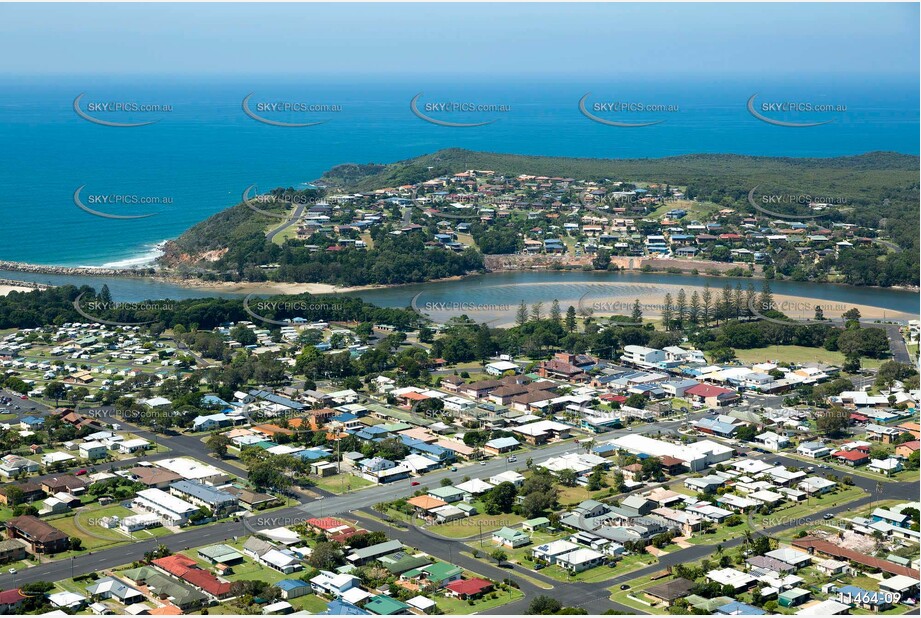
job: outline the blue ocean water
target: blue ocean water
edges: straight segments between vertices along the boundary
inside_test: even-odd
[[[723,79],[649,77],[648,81],[553,77],[539,82],[492,75],[476,83],[444,76],[432,79],[390,78],[322,80],[286,78],[203,77],[194,79],[120,77],[0,78],[0,201],[0,259],[63,265],[124,265],[150,256],[156,243],[175,236],[207,216],[238,202],[245,187],[301,186],[339,163],[393,162],[448,147],[536,155],[615,158],[661,157],[693,153],[730,153],[767,156],[828,157],[884,150],[919,154],[918,83],[865,76],[848,79],[818,76],[766,81],[753,76]],[[845,105],[847,111],[817,114],[774,113],[774,117],[803,121],[833,119],[820,127],[790,129],[758,121],[746,110],[746,101],[757,92],[759,102],[792,101]],[[624,121],[665,120],[662,124],[640,128],[616,128],[593,122],[580,113],[577,102],[590,91],[589,106],[598,102],[629,102],[677,107],[677,111],[597,114]],[[263,116],[286,122],[327,121],[317,126],[290,129],[260,123],[244,114],[240,102],[251,92],[253,109],[260,102],[299,102],[339,106],[341,111],[306,113],[264,112]],[[118,122],[159,121],[153,125],[131,128],[101,126],[82,119],[73,110],[74,98],[84,92],[83,108],[91,102],[133,102],[171,106],[170,112],[92,112],[95,117]],[[421,120],[410,111],[410,100],[421,92],[420,106],[441,102],[504,105],[508,110],[447,114],[434,110],[431,117],[462,122],[495,121],[477,128],[442,127]],[[83,203],[103,194],[167,198],[169,203],[154,205],[94,204],[91,208],[110,213],[157,213],[146,219],[116,220],[95,217],[74,206],[74,191],[83,185]]]

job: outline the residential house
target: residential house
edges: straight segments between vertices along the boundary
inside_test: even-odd
[[[69,538],[66,534],[49,524],[31,515],[15,517],[6,522],[7,533],[10,539],[20,539],[27,544],[29,553],[34,555],[43,554],[52,554],[66,551],[69,547]]]

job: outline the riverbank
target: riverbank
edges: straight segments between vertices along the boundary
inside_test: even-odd
[[[43,290],[52,287],[44,284],[34,282],[5,279],[0,279],[0,296],[5,296],[12,292],[29,292],[35,290]]]

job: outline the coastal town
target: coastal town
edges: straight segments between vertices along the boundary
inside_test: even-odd
[[[741,358],[722,359],[721,348],[694,346],[685,325],[635,314],[626,324],[579,314],[571,307],[546,314],[527,310],[516,328],[611,337],[607,349],[576,349],[547,343],[519,354],[494,353],[499,335],[462,317],[439,325],[423,319],[405,326],[349,320],[236,320],[206,329],[70,322],[0,332],[0,364],[4,371],[0,409],[0,497],[6,534],[1,546],[0,605],[5,613],[167,615],[217,613],[370,615],[591,612],[833,615],[907,612],[919,606],[919,385],[913,366],[894,361],[885,335],[880,359],[847,357],[847,365],[788,358],[793,345],[753,348]],[[917,351],[919,322],[894,327],[899,345]],[[724,314],[718,330],[756,324]],[[850,313],[847,329],[879,331]],[[472,359],[456,350],[473,332]],[[834,331],[833,325],[790,327]]]
[[[268,221],[267,238],[274,244],[295,243],[313,252],[332,253],[352,249],[367,250],[375,247],[374,231],[385,227],[392,236],[423,234],[426,249],[462,253],[471,248],[483,253],[485,269],[495,271],[535,268],[696,272],[713,275],[750,276],[792,280],[894,285],[903,275],[879,270],[878,260],[900,249],[885,232],[853,217],[854,207],[843,197],[810,195],[753,187],[750,192],[737,194],[717,191],[710,195],[695,195],[692,189],[653,182],[600,181],[524,174],[508,176],[489,170],[466,170],[416,183],[359,192],[344,190],[319,179],[313,192],[278,191],[243,201],[251,208],[263,214],[265,205],[288,206],[286,222]],[[259,264],[271,280],[274,268],[284,270],[288,264]]]

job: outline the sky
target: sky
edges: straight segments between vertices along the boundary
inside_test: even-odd
[[[153,74],[186,75],[472,75],[489,76],[642,75],[657,79],[671,75],[741,75],[866,74],[919,77],[919,7],[918,3],[632,4],[225,4],[114,4],[0,4],[0,75]]]

